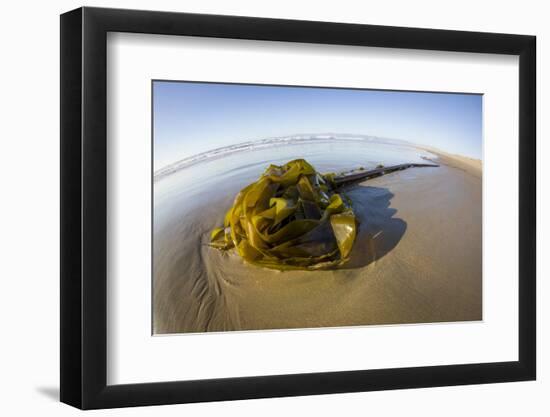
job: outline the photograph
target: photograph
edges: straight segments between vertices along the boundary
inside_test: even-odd
[[[469,93],[247,84],[177,80],[152,80],[152,260],[152,334],[157,335],[233,331],[318,328],[476,321],[482,321],[482,204],[483,94]]]

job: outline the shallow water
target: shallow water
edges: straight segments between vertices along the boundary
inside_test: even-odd
[[[421,156],[436,157],[426,151],[420,150],[411,146],[346,140],[314,141],[309,145],[293,144],[240,152],[192,165],[155,182],[154,189],[155,223],[163,221],[164,210],[165,206],[173,206],[203,193],[204,188],[218,188],[238,190],[257,179],[269,164],[281,165],[293,159],[303,158],[312,164],[321,173],[348,171],[357,168],[374,169],[378,164],[393,165],[409,162],[425,163]]]
[[[460,263],[471,269],[472,282],[465,288],[465,299],[455,289],[453,294],[443,292],[441,300],[452,306],[449,312],[432,310],[435,304],[405,289],[415,287],[413,261],[409,261],[405,269],[402,253],[395,261],[388,254],[396,248],[411,226],[415,234],[418,225],[429,231],[430,216],[448,208],[448,202],[456,202],[457,196],[475,203],[479,187],[463,174],[447,168],[421,168],[388,175],[348,189],[346,193],[351,199],[360,224],[357,240],[349,263],[339,270],[325,271],[274,271],[245,264],[233,251],[225,253],[207,246],[210,231],[223,223],[223,218],[238,191],[251,182],[256,180],[269,164],[282,164],[296,158],[305,158],[321,172],[339,172],[363,167],[368,170],[379,164],[390,165],[408,162],[423,162],[421,156],[434,157],[427,152],[408,146],[350,142],[289,145],[241,152],[189,166],[154,183],[153,292],[154,333],[167,333],[331,326],[383,323],[416,322],[475,319],[481,314],[480,297],[474,291],[481,282],[480,251],[473,242],[480,241],[481,217],[477,218],[471,236],[466,235],[457,246],[448,249],[461,254]],[[425,184],[420,190],[429,197],[433,193],[442,201],[434,212],[407,210],[410,214],[407,219],[400,218],[398,210],[392,206],[395,194],[400,192],[404,210],[418,197],[411,191],[420,184]],[[380,261],[384,257],[388,266],[383,270],[396,276],[392,285],[381,287],[375,277],[381,277]],[[438,279],[422,269],[423,277],[428,276],[428,288],[441,287]],[[434,271],[445,270],[446,255],[432,263]],[[429,257],[421,246],[413,244],[407,254],[416,250]],[[447,190],[453,180],[456,188],[453,198]],[[455,225],[461,225],[457,213]]]

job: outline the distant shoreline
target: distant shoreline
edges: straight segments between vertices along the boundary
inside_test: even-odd
[[[462,170],[478,178],[482,178],[482,162],[481,160],[464,156],[455,154],[451,154],[434,148],[424,146],[418,148],[434,154],[438,156],[438,161],[448,166]]]

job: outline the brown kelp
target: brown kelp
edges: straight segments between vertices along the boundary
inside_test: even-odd
[[[342,192],[341,188],[349,184],[412,167],[438,167],[434,164],[419,164],[409,163],[385,167],[379,164],[373,171],[361,169],[340,174],[320,174],[305,159],[297,159],[280,166],[270,165],[257,181],[247,186],[238,193],[231,208],[227,211],[223,227],[215,228],[211,234],[211,246],[223,250],[235,248],[243,259],[250,263],[280,270],[297,269],[324,269],[336,267],[348,261],[356,237],[358,224],[351,203]]]
[[[345,263],[348,259],[356,237],[357,222],[349,201],[340,193],[336,192],[333,174],[324,175],[319,173],[305,160],[297,159],[280,166],[270,165],[257,181],[247,186],[238,193],[232,206],[225,216],[224,227],[214,229],[211,234],[211,246],[225,250],[235,248],[243,259],[252,264],[281,270],[294,269],[320,269],[333,267]]]

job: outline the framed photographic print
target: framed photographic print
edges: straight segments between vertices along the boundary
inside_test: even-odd
[[[535,37],[530,36],[241,17],[93,8],[81,8],[61,15],[61,401],[85,409],[531,380],[536,376]]]

